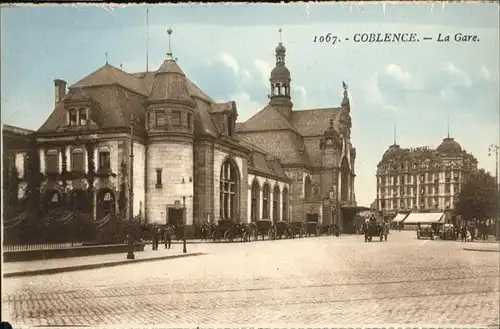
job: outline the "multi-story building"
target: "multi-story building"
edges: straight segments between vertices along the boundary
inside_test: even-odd
[[[55,79],[55,106],[51,114],[38,130],[32,134],[36,142],[40,170],[43,176],[41,191],[43,208],[53,216],[71,216],[71,212],[77,212],[97,221],[114,214],[127,218],[139,217],[148,222],[185,222],[189,230],[195,222],[206,220],[229,219],[240,222],[262,219],[277,220],[302,220],[304,214],[331,221],[333,214],[325,204],[336,197],[340,204],[354,204],[354,174],[355,150],[350,141],[351,118],[347,87],[344,83],[344,97],[340,107],[299,111],[293,110],[291,99],[290,73],[285,65],[285,48],[280,41],[276,51],[276,66],[270,74],[270,103],[245,123],[235,124],[238,114],[236,102],[215,102],[188,78],[170,52],[160,68],[153,72],[128,73],[107,63],[102,67],[67,88],[65,80]]]
[[[448,136],[435,150],[428,147],[408,148],[402,148],[395,143],[387,149],[377,167],[377,210],[381,211],[389,219],[399,212],[446,212],[453,209],[457,197],[469,173],[477,170],[477,161],[474,156],[462,149],[459,143]]]

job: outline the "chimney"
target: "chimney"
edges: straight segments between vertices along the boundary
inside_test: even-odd
[[[66,93],[66,85],[67,85],[66,81],[60,79],[56,79],[54,80],[55,90],[55,105],[59,104],[61,100],[65,97]]]

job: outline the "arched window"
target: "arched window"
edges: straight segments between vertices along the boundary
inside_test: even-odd
[[[233,161],[228,158],[222,165],[221,169],[220,180],[220,219],[229,219],[234,220],[238,215],[238,208],[239,204],[238,200],[239,190],[239,182],[238,171],[236,166]]]
[[[84,172],[85,170],[85,164],[84,153],[83,149],[79,148],[73,150],[71,156],[71,163],[72,171],[75,172]]]
[[[263,208],[262,219],[269,219],[270,215],[270,187],[268,183],[265,183],[263,187]]]
[[[260,187],[257,181],[258,180],[254,180],[252,184],[251,191],[251,221],[256,221],[260,219],[261,218],[258,218],[259,214],[260,194]]]
[[[58,191],[54,190],[49,190],[45,192],[44,203],[44,204],[46,211],[49,211],[53,209],[59,208],[63,206],[62,202],[63,202],[61,194]]]
[[[280,83],[277,83],[276,86],[277,86],[278,94],[279,95],[281,95],[281,87]]]
[[[277,184],[274,188],[273,195],[273,221],[276,222],[280,220],[280,211],[279,202],[280,194],[280,190],[278,185]]]
[[[286,187],[283,189],[282,196],[283,200],[282,205],[283,209],[282,214],[283,212],[282,219],[284,221],[288,221],[288,198],[289,198],[288,194],[288,190]]]
[[[98,191],[97,198],[97,219],[99,220],[108,215],[116,213],[115,212],[115,198],[113,192],[109,189],[105,188]]]
[[[311,180],[309,176],[306,176],[305,180],[304,181],[304,195],[306,200],[307,200],[311,198],[311,193],[312,185]]]
[[[344,201],[349,201],[349,165],[347,160],[345,157],[342,159],[341,166],[341,200]],[[394,177],[395,181],[397,180],[397,177]]]

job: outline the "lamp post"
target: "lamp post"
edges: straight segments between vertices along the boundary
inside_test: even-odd
[[[494,152],[495,156],[495,189],[497,198],[498,198],[499,194],[499,183],[498,179],[499,163],[499,154],[500,146],[498,145],[491,144],[489,147],[488,151],[489,151],[488,155],[491,156]],[[500,201],[499,203],[497,199],[497,206],[496,223],[495,222],[496,228],[496,239],[500,241]]]

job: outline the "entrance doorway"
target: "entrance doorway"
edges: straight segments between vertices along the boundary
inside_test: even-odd
[[[167,223],[174,226],[179,227],[183,224],[183,213],[184,209],[183,208],[179,208],[169,207],[168,210],[168,214]]]
[[[319,218],[319,217],[317,213],[312,214],[308,213],[306,217],[307,218],[307,222],[318,222]]]

